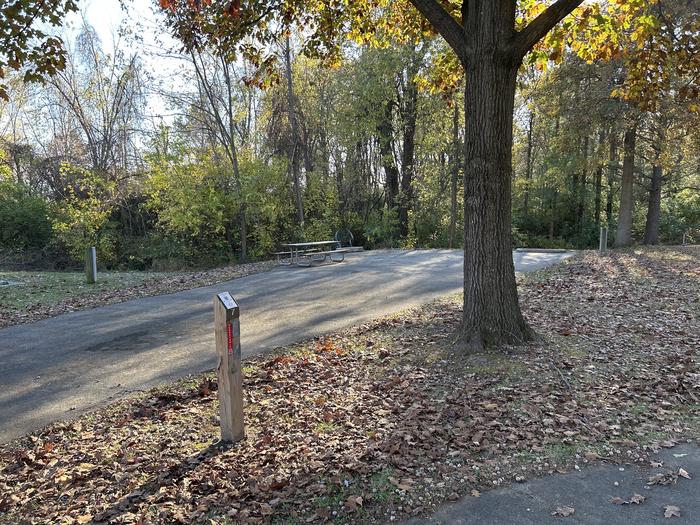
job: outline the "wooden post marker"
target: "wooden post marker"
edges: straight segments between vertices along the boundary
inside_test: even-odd
[[[88,284],[92,284],[96,283],[97,277],[96,252],[96,247],[89,247],[86,249],[85,260],[85,265],[86,279]]]
[[[599,251],[601,253],[603,253],[607,251],[608,228],[606,227],[602,227],[600,228]]]
[[[219,357],[218,374],[218,391],[220,411],[221,437],[222,441],[235,442],[241,440],[245,437],[243,416],[243,403],[240,334],[239,309],[238,305],[228,292],[217,294],[214,298],[214,316],[216,348]]]

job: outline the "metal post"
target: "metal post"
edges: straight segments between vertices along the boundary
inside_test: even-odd
[[[96,247],[88,247],[86,250],[85,260],[85,264],[86,278],[88,284],[92,284],[96,283],[97,277],[96,252]]]
[[[235,442],[244,439],[243,402],[239,310],[237,303],[228,292],[217,294],[214,298],[214,315],[216,348],[219,358],[218,373],[218,392],[220,408],[221,441]]]
[[[603,253],[607,251],[608,228],[606,227],[602,227],[600,228],[599,251],[601,253]]]

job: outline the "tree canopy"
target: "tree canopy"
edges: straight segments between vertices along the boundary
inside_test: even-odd
[[[3,82],[9,70],[22,71],[24,81],[40,81],[65,68],[66,57],[62,39],[50,33],[46,26],[59,26],[68,12],[77,10],[77,2],[73,0],[44,0],[40,1],[22,0],[8,0],[0,9],[2,21],[0,25],[0,98],[8,99],[7,88]]]

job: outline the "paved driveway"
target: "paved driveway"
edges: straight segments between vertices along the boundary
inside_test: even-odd
[[[216,366],[212,327],[212,300],[216,292],[229,291],[241,305],[241,334],[243,354],[250,355],[397,311],[460,290],[462,282],[462,253],[456,250],[383,250],[348,255],[344,263],[306,268],[286,267],[220,284],[161,296],[151,297],[63,315],[34,323],[0,330],[0,443],[57,420],[75,416],[131,391],[147,388],[187,374],[211,369]],[[568,257],[572,253],[531,253],[515,252],[514,257],[517,271],[532,271]]]

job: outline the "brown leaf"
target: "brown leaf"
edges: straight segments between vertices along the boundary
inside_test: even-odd
[[[274,481],[269,485],[269,489],[275,491],[280,490],[287,486],[289,482],[288,480],[284,479],[280,480],[276,480]]]
[[[610,499],[609,502],[616,505],[621,505],[628,504],[629,502],[617,496]]]
[[[645,501],[646,497],[641,495],[637,493],[635,493],[630,499],[629,503],[639,504],[643,503]]]
[[[481,495],[480,491],[476,490],[477,489],[472,489],[470,493],[471,496],[473,497],[477,497],[477,498],[481,496]]]
[[[652,485],[668,485],[672,483],[676,483],[678,475],[672,472],[668,472],[664,473],[660,473],[649,477],[647,484]]]
[[[675,517],[679,517],[681,516],[679,507],[671,505],[666,505],[664,508],[664,516],[667,518]]]
[[[551,514],[555,516],[559,516],[566,517],[574,514],[575,512],[575,508],[568,506],[560,506],[562,507],[557,507]]]
[[[357,508],[362,506],[363,502],[363,498],[359,496],[351,496],[353,495],[349,496],[345,502],[345,506],[351,511],[353,511],[357,510]]]

